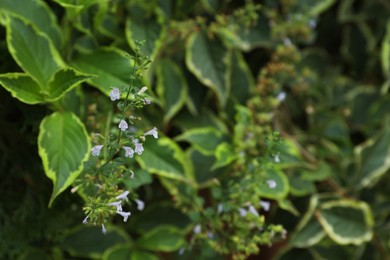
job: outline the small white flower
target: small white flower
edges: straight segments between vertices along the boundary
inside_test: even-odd
[[[129,191],[126,191],[121,194],[115,197],[116,199],[123,200],[127,200],[127,196],[129,193]]]
[[[317,21],[313,19],[310,19],[308,22],[310,28],[314,29],[317,25]]]
[[[148,98],[144,98],[144,104],[148,105],[152,103],[151,102]]]
[[[283,42],[285,46],[291,46],[292,45],[292,41],[288,38],[285,38],[284,40],[283,38]]]
[[[103,145],[98,145],[94,146],[91,150],[92,157],[93,156],[99,156],[102,148],[103,148]]]
[[[270,209],[270,202],[261,200],[260,203],[261,207],[265,210],[263,211],[269,211]]]
[[[217,207],[217,210],[218,214],[222,213],[223,212],[223,208],[224,208],[222,203],[219,203]]]
[[[209,232],[208,230],[207,235],[209,239],[213,239],[214,237],[214,233],[210,231]]]
[[[138,95],[140,95],[146,92],[147,88],[148,87],[144,86],[141,88],[142,89],[138,91]]]
[[[280,161],[279,155],[275,155],[274,160],[276,163],[279,163]]]
[[[241,217],[245,217],[247,214],[247,210],[246,210],[243,208],[239,208],[238,210]]]
[[[269,188],[274,189],[277,185],[275,181],[273,180],[268,180],[266,181]]]
[[[122,130],[120,131],[125,131],[128,127],[128,125],[126,121],[122,119],[119,124],[118,127]]]
[[[201,231],[201,226],[202,225],[198,224],[194,227],[193,231],[195,234],[199,234]]]
[[[110,93],[111,94],[109,94],[112,101],[119,100],[120,98],[120,92],[118,88],[113,88]]]
[[[249,213],[250,211],[253,215],[258,216],[259,216],[259,215],[255,208],[251,205],[249,207]]]
[[[117,211],[122,211],[122,204],[121,206],[122,201],[118,201],[114,202],[108,203],[109,206],[115,206],[117,209]]]
[[[141,142],[140,144],[138,139],[135,139],[133,142],[135,146],[135,152],[140,155],[141,155],[144,150],[143,145]]]
[[[132,214],[129,212],[117,211],[116,213],[122,216],[123,217],[123,221],[126,222],[127,222],[128,217]]]
[[[125,157],[133,158],[134,152],[134,151],[131,147],[125,146],[123,147],[122,147],[125,151]]]
[[[185,248],[183,247],[181,248],[180,248],[178,252],[180,254],[178,255],[183,255],[185,251]]]
[[[88,217],[89,216],[85,217],[82,223],[84,224],[88,223]]]
[[[286,93],[282,91],[282,92],[279,93],[276,98],[281,102],[285,100],[286,96]]]
[[[145,204],[142,200],[136,199],[135,200],[135,201],[137,205],[137,209],[140,211],[142,211],[144,209],[145,205]]]
[[[105,236],[106,234],[106,229],[103,223],[102,226],[102,232]]]
[[[153,136],[156,140],[158,137],[158,132],[156,127],[154,127],[154,128],[148,131],[143,135],[145,136],[150,135],[154,135]]]

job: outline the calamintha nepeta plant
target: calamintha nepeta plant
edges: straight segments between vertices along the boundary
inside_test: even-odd
[[[142,73],[147,67],[150,61],[148,57],[140,55],[139,48],[143,44],[138,41],[135,55],[131,57],[134,62],[130,77],[130,83],[128,87],[113,87],[109,94],[111,101],[116,102],[117,114],[113,117],[112,121],[107,122],[111,128],[106,136],[97,133],[93,134],[93,141],[95,144],[91,150],[91,158],[86,164],[83,177],[77,181],[77,185],[73,190],[77,190],[87,201],[84,210],[86,216],[83,221],[84,224],[89,223],[102,226],[102,233],[106,235],[106,229],[105,225],[116,213],[122,217],[125,223],[132,214],[122,208],[131,201],[135,203],[138,210],[143,210],[145,203],[127,189],[123,187],[124,180],[133,179],[135,174],[133,170],[130,169],[132,164],[130,160],[135,156],[141,156],[144,150],[143,144],[146,140],[147,136],[152,136],[157,139],[159,130],[155,127],[147,131],[140,131],[137,127],[136,122],[141,120],[141,117],[137,116],[137,110],[151,103],[146,93],[148,87],[144,86],[142,88],[135,86],[135,82],[141,82],[142,77]],[[131,197],[130,201],[127,196]]]

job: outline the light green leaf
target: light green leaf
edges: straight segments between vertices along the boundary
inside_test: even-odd
[[[321,205],[317,215],[318,219],[325,231],[331,239],[340,244],[353,244],[358,245],[370,241],[373,235],[372,228],[374,224],[373,217],[370,209],[366,202],[346,200],[339,200],[335,201],[330,201]]]
[[[132,242],[125,232],[113,227],[107,227],[107,235],[102,234],[101,226],[95,227],[91,227],[84,225],[81,226],[78,226],[67,234],[66,234],[62,244],[62,247],[72,255],[73,257],[93,259],[101,259],[104,252],[108,249],[116,245],[124,244],[128,244],[128,245]]]
[[[228,75],[228,65],[230,53],[219,40],[215,39],[213,40],[209,39],[205,33],[199,32],[194,32],[189,38],[186,48],[186,64],[189,69],[197,78],[202,83],[212,89],[215,93],[221,106],[224,106],[229,95],[230,89],[226,83]]]
[[[155,251],[170,252],[178,250],[184,243],[184,235],[177,227],[171,226],[166,225],[164,226],[160,226],[144,234],[137,242],[137,246],[145,249]]]
[[[159,137],[158,139],[149,138],[144,144],[144,151],[141,156],[136,156],[136,159],[143,169],[151,173],[156,174],[163,177],[181,180],[193,180],[193,171],[190,165],[187,161],[183,152],[179,146],[174,142],[168,138],[163,137]]]
[[[390,126],[387,126],[380,134],[380,135],[367,141],[364,145],[356,148],[356,153],[358,157],[357,161],[360,168],[360,177],[359,188],[363,188],[375,184],[390,168]]]
[[[130,58],[125,53],[118,49],[110,47],[112,48],[102,48],[92,53],[86,54],[79,54],[72,62],[73,65],[83,73],[96,75],[97,76],[88,80],[88,83],[100,89],[104,93],[108,94],[113,86],[118,87],[122,86],[129,87],[129,78],[132,68]]]
[[[38,84],[34,79],[27,75],[23,73],[9,73],[5,74],[0,74],[0,83],[6,90],[10,92],[12,96],[25,103],[30,104],[34,104],[43,103],[44,101],[43,95],[40,92],[40,88]]]
[[[215,128],[209,127],[204,128],[197,128],[188,130],[183,133],[175,138],[176,141],[186,141],[190,143],[193,147],[201,153],[205,155],[214,155],[218,145],[225,139],[223,133]]]
[[[53,78],[50,80],[48,89],[49,95],[46,99],[46,101],[54,101],[60,98],[66,93],[79,84],[92,77],[92,75],[90,75],[82,74],[70,68],[66,68],[68,69],[64,69],[57,71]]]
[[[5,10],[26,20],[32,23],[39,31],[43,33],[50,38],[54,45],[59,49],[62,45],[62,38],[61,31],[57,23],[55,16],[45,3],[44,1],[36,0],[37,1],[27,0],[0,0],[0,9]]]
[[[230,144],[226,142],[221,142],[217,147],[215,153],[216,160],[213,166],[212,165],[212,170],[218,169],[218,168],[226,166],[236,159],[237,157],[234,150],[234,147]]]
[[[283,199],[288,194],[289,188],[289,183],[287,177],[279,170],[274,169],[270,170],[267,170],[266,174],[266,178],[264,182],[260,184],[260,191],[259,193],[262,197],[270,199]],[[269,187],[267,181],[274,181],[276,182],[276,186],[275,188]]]
[[[134,48],[136,47],[135,41],[144,41],[144,45],[140,47],[143,54],[152,57],[154,57],[158,50],[161,43],[161,39],[164,34],[164,29],[159,21],[160,17],[155,17],[152,19],[128,19],[126,25],[126,38],[131,47]]]
[[[381,54],[381,59],[383,74],[386,79],[390,80],[390,18],[387,22],[387,27],[385,36],[382,41]]]
[[[164,121],[165,123],[169,121],[182,107],[185,103],[187,96],[188,87],[184,76],[179,67],[173,62],[167,59],[163,59],[158,62],[157,77],[158,77],[157,92],[162,99],[165,110]]]
[[[292,246],[301,248],[305,248],[310,247],[316,244],[322,240],[326,235],[326,234],[323,229],[319,222],[313,217],[297,232],[295,233],[294,234],[290,242]]]
[[[53,182],[54,186],[52,195],[49,204],[50,207],[55,198],[68,187],[69,187],[81,172],[83,169],[83,164],[88,158],[90,147],[89,137],[83,124],[73,113],[62,113],[56,112],[44,118],[40,125],[40,130],[38,138],[38,142],[39,154],[43,162],[45,173]]]
[[[15,60],[22,69],[36,79],[42,89],[47,88],[47,84],[55,72],[59,69],[64,66],[60,56],[51,43],[47,36],[37,31],[30,25],[20,19],[13,16],[7,16],[7,42],[9,51]]]

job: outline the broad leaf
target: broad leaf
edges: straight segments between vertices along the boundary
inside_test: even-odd
[[[156,174],[160,176],[174,179],[183,180],[193,179],[193,174],[192,169],[190,165],[187,161],[183,152],[179,146],[174,142],[168,138],[163,137],[159,137],[159,139],[154,139],[150,138],[144,143],[144,147],[145,151],[141,155],[136,157],[139,164],[148,172]]]
[[[340,200],[336,201],[332,201],[322,204],[318,213],[318,219],[327,234],[336,242],[340,244],[353,244],[358,245],[370,241],[373,235],[372,227],[374,226],[373,217],[370,208],[366,203],[360,201],[358,202],[347,200]]]
[[[50,41],[46,36],[39,32],[30,25],[20,19],[13,16],[7,16],[7,40],[8,48],[13,57],[20,67],[34,78],[44,90],[47,88],[47,84],[55,72],[64,66],[59,54],[52,45]]]
[[[212,165],[212,170],[220,168],[228,165],[237,158],[237,156],[234,151],[234,147],[230,144],[226,142],[221,142],[217,147],[215,153],[216,160],[213,166]]]
[[[381,59],[383,74],[386,79],[390,80],[390,18],[387,22],[387,27],[385,36],[382,41],[381,54]]]
[[[5,74],[0,74],[0,83],[4,88],[10,92],[12,96],[25,103],[30,104],[36,104],[44,102],[44,97],[40,92],[40,88],[38,84],[34,79],[27,75],[23,73],[9,73]]]
[[[199,32],[194,32],[189,38],[186,48],[186,64],[189,69],[197,78],[202,83],[212,89],[215,93],[221,106],[224,106],[229,95],[230,90],[226,82],[228,74],[229,52],[222,43],[222,42],[217,39],[210,40],[205,33]]]
[[[43,162],[45,173],[53,182],[54,186],[52,195],[49,204],[50,207],[55,198],[68,187],[69,187],[81,172],[83,169],[83,164],[87,159],[89,154],[90,146],[88,135],[82,122],[72,113],[62,113],[56,112],[51,115],[44,118],[40,125],[40,129],[38,141],[39,154]]]
[[[288,193],[289,189],[289,183],[287,178],[284,173],[279,170],[273,169],[271,170],[267,170],[266,174],[266,178],[264,182],[260,184],[260,191],[259,193],[261,197],[272,199],[281,199],[285,197]],[[271,188],[267,181],[275,181],[276,185],[276,187],[272,187]]]
[[[326,235],[322,227],[316,218],[312,217],[299,231],[295,233],[290,242],[294,247],[298,247],[303,248],[310,247],[316,244],[322,240]]]
[[[0,0],[0,9],[5,10],[26,20],[33,24],[39,31],[45,34],[49,37],[54,44],[59,50],[62,45],[62,37],[60,29],[56,22],[56,18],[53,12],[47,6],[44,1],[38,0],[34,1],[30,0]]]
[[[105,260],[158,260],[158,258],[156,255],[149,253],[145,251],[135,250],[132,246],[128,245],[117,245],[105,251],[102,259]]]
[[[178,250],[184,243],[184,234],[180,230],[173,226],[169,226],[159,226],[156,228],[145,233],[137,242],[137,246],[148,250],[155,251],[170,252]]]
[[[187,96],[188,87],[184,76],[179,67],[173,62],[167,59],[165,59],[158,62],[158,68],[157,72],[158,80],[157,91],[159,95],[162,100],[165,111],[164,122],[168,122],[182,107],[185,103]]]
[[[103,92],[107,94],[109,93],[112,87],[118,87],[122,86],[129,87],[129,81],[132,68],[130,58],[125,53],[118,49],[114,48],[102,48],[92,53],[86,54],[79,54],[71,63],[82,72],[88,74],[92,74],[97,76],[88,80],[88,83],[98,88]]]
[[[175,138],[176,141],[186,141],[190,143],[193,147],[201,153],[205,155],[214,155],[218,145],[223,141],[224,141],[224,137],[223,133],[215,128],[209,127],[205,128],[197,128],[188,130],[183,133]]]
[[[253,89],[254,85],[254,81],[251,72],[243,57],[239,52],[235,51],[231,57],[232,58],[232,62],[229,81],[231,85],[231,93],[234,98],[241,104],[245,104],[245,103]]]

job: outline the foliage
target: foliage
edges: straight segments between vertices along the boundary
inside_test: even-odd
[[[154,259],[198,258],[207,259],[259,257],[285,259],[385,259],[390,253],[389,196],[386,190],[390,165],[390,19],[390,5],[385,1],[320,0],[258,1],[179,0],[175,1],[29,0],[0,0],[1,43],[0,88],[1,155],[0,258],[9,259],[53,258]],[[122,206],[132,210],[123,211]]]

